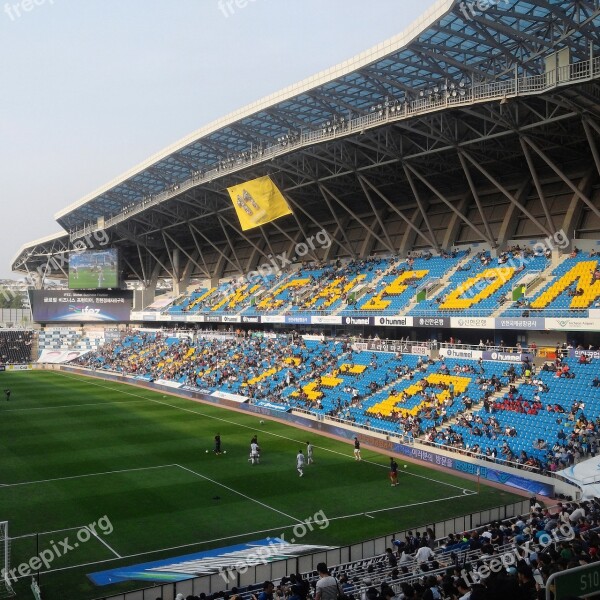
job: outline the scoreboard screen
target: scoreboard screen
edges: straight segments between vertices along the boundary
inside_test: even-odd
[[[70,256],[69,263],[68,280],[70,289],[115,289],[119,288],[119,271],[118,250],[114,248],[103,250],[92,250],[73,253]]]

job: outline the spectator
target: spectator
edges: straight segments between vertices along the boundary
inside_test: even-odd
[[[316,585],[315,596],[315,600],[337,600],[339,592],[338,589],[338,585],[336,579],[330,575],[329,571],[325,563],[322,562],[317,564],[317,570],[319,578]]]

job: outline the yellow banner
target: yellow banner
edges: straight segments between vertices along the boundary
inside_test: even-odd
[[[292,214],[290,207],[280,191],[267,175],[244,183],[227,188],[240,222],[243,231],[263,225],[283,216]]]

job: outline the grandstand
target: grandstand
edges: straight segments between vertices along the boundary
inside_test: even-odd
[[[0,330],[0,365],[13,365],[30,363],[32,360],[33,331],[14,329],[9,329],[7,330]]]
[[[236,394],[259,404],[266,401],[285,410],[296,408],[320,418],[328,417],[342,423],[384,433],[403,440],[418,441],[520,469],[549,474],[597,454],[596,433],[600,424],[600,385],[593,385],[598,376],[593,364],[570,358],[547,364],[538,373],[530,355],[507,354],[519,361],[517,365],[497,360],[472,360],[448,358],[457,352],[451,346],[443,345],[437,359],[426,345],[416,349],[417,354],[359,350],[360,346],[343,340],[291,339],[286,334],[267,338],[230,336],[216,342],[214,336],[167,334],[140,331],[107,345],[100,352],[85,354],[77,363],[91,369],[133,375],[145,381],[168,381],[177,386]]]
[[[600,137],[600,8],[596,0],[495,1],[475,15],[473,4],[441,0],[408,31],[347,62],[210,124],[55,215],[62,233],[23,245],[11,266],[32,281],[31,303],[37,331],[0,330],[0,363],[59,367],[18,380],[31,413],[61,409],[51,433],[67,450],[30,470],[32,483],[56,482],[50,503],[65,495],[62,480],[117,473],[119,498],[131,492],[143,514],[106,499],[112,489],[74,488],[86,508],[87,495],[104,498],[122,519],[118,543],[128,547],[127,560],[109,544],[110,561],[91,552],[86,573],[75,563],[83,598],[98,598],[100,581],[120,600],[157,597],[157,590],[134,591],[140,580],[156,582],[164,598],[205,593],[212,600],[235,587],[245,600],[265,578],[301,586],[314,581],[316,565],[326,557],[350,597],[371,599],[373,586],[420,598],[433,575],[446,598],[472,587],[472,599],[536,593],[533,574],[545,584],[555,572],[598,560],[600,433]],[[233,506],[261,533],[271,533],[273,514],[298,520],[298,503],[314,497],[280,498],[279,489],[297,489],[280,461],[251,485],[246,475],[199,461],[211,452],[195,443],[199,427],[212,440],[211,418],[219,421],[241,448],[259,418],[274,427],[272,443],[299,442],[291,427],[328,435],[344,443],[323,440],[338,495],[327,500],[351,526],[310,539],[311,549],[291,549],[277,561],[235,574],[225,585],[217,569],[233,567],[218,552],[240,558],[249,548],[224,548],[223,540],[258,543],[256,537],[240,539],[239,523],[219,524],[223,513],[214,504],[226,490],[255,504]],[[115,249],[124,290],[51,290],[48,281],[68,278],[68,255],[88,250]],[[259,227],[244,229],[227,189],[268,176],[291,210]],[[400,507],[368,489],[384,465],[376,452],[395,455],[429,482],[401,488],[407,495]],[[536,557],[486,579],[472,573],[530,540],[543,546]],[[150,480],[134,481],[149,455],[167,470],[182,510]],[[372,454],[358,477],[348,469],[345,452],[355,436]],[[211,489],[210,506],[191,506],[190,474]],[[15,451],[13,479],[42,439]],[[506,491],[543,496],[551,512],[511,496]],[[63,580],[49,569],[45,588],[64,598]],[[211,548],[194,536],[192,516],[211,531]],[[562,535],[544,546],[543,532],[557,536],[560,524],[576,527],[576,538]],[[160,553],[160,561],[136,566],[133,557]],[[168,548],[198,550],[200,554],[177,558]],[[26,427],[35,433],[46,426],[31,415]],[[421,518],[402,509],[430,504]],[[448,486],[459,496],[428,496]],[[435,559],[420,560],[425,545],[435,550]],[[156,525],[164,545],[148,538]],[[237,198],[250,211],[253,195]],[[295,589],[295,600],[304,600],[306,589]],[[158,496],[171,512],[151,504]],[[12,508],[22,519],[18,497]]]

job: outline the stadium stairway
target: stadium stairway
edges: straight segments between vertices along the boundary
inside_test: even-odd
[[[576,256],[565,254],[558,259],[551,260],[542,274],[544,279],[543,285],[539,284],[528,290],[525,299],[532,305],[528,308],[516,307],[512,302],[505,306],[501,316],[521,316],[523,310],[529,310],[532,316],[543,316],[566,317],[587,315],[589,310],[598,300],[598,280],[592,280],[582,297],[568,295],[569,290],[582,285],[582,281],[586,279],[588,270],[598,269],[598,257],[591,257],[589,252],[580,251]],[[557,285],[560,280],[568,275],[572,275],[572,280],[569,284]]]
[[[476,414],[481,408],[481,403],[474,403],[470,409],[465,409],[455,414],[444,423],[444,427],[448,427],[457,424],[462,417],[465,417],[469,414]],[[510,384],[506,384],[497,392],[491,395],[489,399],[492,403],[503,398],[510,386]],[[518,385],[526,380],[523,378],[517,378],[514,385]],[[420,441],[426,440],[428,434],[426,433],[416,439]]]
[[[428,299],[434,299],[445,291],[450,282],[452,277],[457,271],[461,267],[469,262],[472,258],[470,253],[467,253],[444,275],[430,297],[428,293]],[[405,310],[408,315],[418,304],[416,294],[407,306]]]
[[[398,263],[390,259],[388,268],[374,278],[367,284],[360,282],[353,289],[348,292],[351,293],[358,288],[362,289],[368,286],[372,286],[376,288],[383,279],[390,274],[391,271],[396,267]],[[345,310],[351,310],[351,309],[346,302],[342,301],[338,307],[331,313],[336,315],[341,314]],[[357,297],[357,303],[361,299]]]
[[[31,355],[31,359],[32,361],[40,355],[39,340],[39,336],[37,335],[33,335],[32,338]]]
[[[247,304],[243,304],[240,310],[234,314],[241,315],[247,312],[252,314],[254,311],[254,306],[250,305],[251,298],[255,298],[255,304],[258,305],[264,298],[268,296],[271,291],[284,285],[297,275],[297,269],[287,272],[281,274],[281,277],[274,287],[267,287],[263,286],[258,290],[248,299]],[[286,306],[285,310],[287,310]]]

